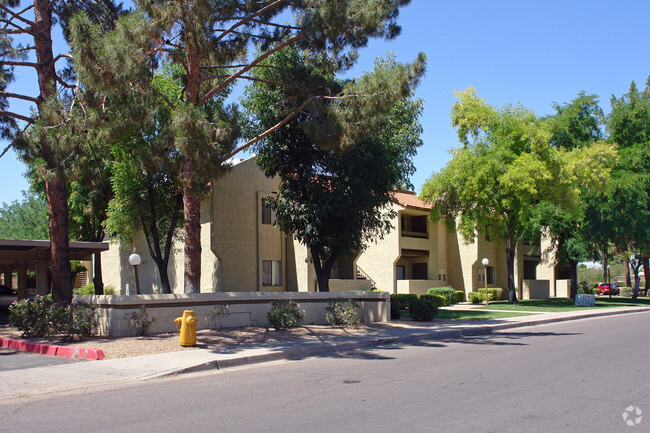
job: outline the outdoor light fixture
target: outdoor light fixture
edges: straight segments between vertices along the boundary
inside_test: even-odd
[[[136,294],[140,294],[140,287],[138,271],[138,267],[141,263],[141,258],[139,254],[135,253],[134,253],[129,256],[129,263],[134,267],[136,283]]]
[[[486,258],[482,258],[482,263],[484,267],[484,273],[485,287],[486,307],[489,303],[489,299],[487,283],[487,267],[490,261]]]

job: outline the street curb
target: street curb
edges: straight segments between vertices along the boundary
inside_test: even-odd
[[[563,322],[598,317],[602,317],[641,312],[650,312],[650,308],[644,307],[627,310],[597,312],[576,316],[554,317],[536,320],[471,327],[420,333],[404,337],[395,337],[381,338],[336,344],[324,343],[322,347],[305,349],[297,349],[279,352],[275,352],[222,360],[215,360],[176,370],[150,376],[148,378],[174,376],[182,374],[192,373],[216,369],[222,369],[282,360],[296,360],[339,352],[348,352],[363,349],[372,349],[387,345],[446,340],[459,337],[489,335],[494,331]]]
[[[71,358],[94,360],[102,360],[105,356],[102,350],[91,348],[52,345],[44,343],[38,343],[8,338],[0,338],[0,347],[5,347],[21,351]]]

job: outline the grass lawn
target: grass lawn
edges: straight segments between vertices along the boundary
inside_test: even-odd
[[[484,311],[476,310],[472,311],[468,310],[451,310],[439,309],[434,319],[445,319],[468,320],[481,320],[498,319],[512,317],[527,316],[534,315],[534,313],[510,312],[502,312]]]
[[[482,306],[477,306],[474,310],[491,309],[495,310],[514,311],[547,312],[558,312],[591,308],[606,308],[628,306],[635,306],[650,305],[650,298],[638,298],[635,302],[629,297],[613,296],[611,300],[606,296],[596,296],[595,307],[577,307],[571,299],[556,299],[534,300],[523,300],[516,304],[509,304],[508,301],[491,301],[488,307]]]

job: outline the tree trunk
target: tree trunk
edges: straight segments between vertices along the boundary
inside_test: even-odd
[[[185,270],[184,279],[184,293],[200,293],[201,265],[201,238],[200,215],[200,193],[195,193],[185,188],[183,197],[184,213],[184,230],[185,238],[184,261]]]
[[[630,270],[630,263],[629,258],[626,257],[625,266],[625,275],[626,287],[632,287],[631,281]]]
[[[161,280],[161,292],[164,294],[171,294],[171,288],[169,280],[168,272],[167,268],[168,268],[167,264],[165,262],[164,267],[159,267],[159,272]]]
[[[54,180],[47,180],[45,183],[49,214],[49,226],[51,246],[52,272],[52,290],[54,300],[68,304],[72,302],[72,280],[70,264],[68,224],[68,213],[66,187],[64,177],[61,173],[56,173]]]
[[[322,272],[321,273],[317,275],[318,289],[319,292],[329,292],[329,279],[330,279],[329,275],[326,274]]]
[[[578,262],[573,260],[569,262],[570,269],[571,287],[571,291],[570,296],[574,301],[577,293],[578,279]]]
[[[329,283],[331,272],[338,256],[338,253],[332,255],[323,263],[320,256],[319,252],[314,248],[310,248],[311,253],[315,271],[317,276],[318,288],[318,292],[329,292]]]
[[[517,298],[515,285],[514,266],[516,247],[512,245],[512,240],[509,234],[506,240],[506,259],[507,265],[508,287],[508,291],[509,303],[518,303]]]
[[[48,202],[49,226],[51,244],[52,278],[52,289],[54,299],[61,302],[70,303],[72,299],[72,281],[70,265],[68,224],[68,212],[65,177],[60,168],[49,142],[44,141],[39,143],[41,155],[46,163],[46,167],[50,172],[45,180],[47,198]],[[52,6],[50,0],[34,0],[34,24],[31,29],[34,39],[34,46],[38,65],[36,69],[40,92],[38,106],[40,112],[43,104],[51,97],[56,97],[56,75],[51,34],[52,22]]]
[[[608,262],[607,257],[603,256],[603,277],[602,281],[605,283],[609,282],[608,279],[608,270],[607,265],[608,267]]]

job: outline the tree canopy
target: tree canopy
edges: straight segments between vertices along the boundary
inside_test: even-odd
[[[16,200],[10,204],[4,203],[0,209],[0,238],[11,239],[42,240],[49,240],[47,202],[42,196],[32,193],[27,193],[23,190],[23,200],[19,202]]]
[[[108,29],[120,9],[111,0],[91,1],[35,0],[27,7],[15,0],[1,0],[0,5],[0,42],[2,49],[0,60],[0,124],[3,137],[13,140],[2,154],[13,146],[25,161],[44,182],[49,212],[49,229],[51,248],[53,295],[56,300],[68,303],[72,300],[72,279],[70,271],[67,187],[69,172],[80,152],[79,145],[83,142],[84,132],[77,122],[70,122],[73,111],[80,108],[76,98],[78,86],[66,52],[55,52],[52,40],[53,28],[59,22],[63,24],[64,35],[68,36],[67,25],[70,16],[77,11],[88,11],[93,20],[100,22],[104,30]],[[30,69],[35,72],[34,94],[21,94],[7,91],[15,76],[16,70]],[[19,100],[34,104],[29,113],[16,111],[14,102]]]
[[[400,30],[396,23],[399,10],[409,0],[372,0],[361,2],[322,0],[275,1],[263,3],[235,0],[220,1],[190,0],[181,2],[138,0],[136,12],[119,21],[114,31],[101,38],[101,29],[82,16],[71,24],[75,65],[84,84],[118,102],[126,93],[139,91],[147,87],[148,77],[160,62],[169,62],[182,66],[184,87],[183,98],[176,103],[163,99],[170,109],[175,146],[183,155],[183,164],[179,174],[183,187],[183,200],[185,255],[185,292],[200,292],[201,258],[200,231],[200,198],[224,161],[235,153],[274,131],[274,126],[233,150],[239,132],[237,111],[231,106],[210,114],[201,107],[214,98],[222,98],[234,81],[254,79],[249,74],[260,67],[266,58],[285,47],[292,45],[313,52],[332,73],[349,69],[357,57],[356,49],[365,46],[370,38],[381,37],[389,39],[398,35]],[[285,122],[305,107],[300,107],[280,122]]]
[[[547,123],[521,105],[498,108],[487,104],[470,88],[457,94],[458,100],[452,108],[452,123],[458,130],[458,136],[462,147],[455,149],[451,161],[439,172],[432,175],[424,185],[420,198],[433,203],[431,217],[435,222],[444,217],[449,227],[457,229],[467,241],[472,241],[478,232],[488,235],[505,246],[507,263],[509,300],[516,302],[514,271],[514,263],[517,241],[540,230],[536,216],[537,203],[544,202],[560,205],[570,213],[576,212],[577,197],[580,193],[579,185],[597,185],[600,181],[598,171],[612,155],[611,149],[603,144],[582,149],[566,150],[550,146],[551,134]]]
[[[256,147],[259,153],[257,162],[267,176],[280,176],[280,188],[272,206],[276,212],[276,225],[308,248],[317,276],[320,291],[328,291],[331,271],[338,257],[354,255],[362,251],[368,242],[387,233],[391,229],[390,192],[395,188],[409,184],[409,177],[414,171],[412,159],[421,143],[419,118],[423,101],[411,99],[411,89],[423,71],[422,58],[411,65],[399,65],[391,56],[387,60],[377,59],[374,70],[356,81],[343,82],[326,73],[320,73],[317,62],[293,49],[286,49],[269,59],[272,68],[262,69],[254,75],[259,81],[249,86],[244,104],[254,117],[255,129],[264,130],[276,123],[299,105],[305,104],[306,109],[294,117],[281,128],[264,138]],[[397,83],[402,90],[382,94],[373,100],[376,91],[360,92],[360,88],[379,88],[387,79]],[[354,95],[364,95],[346,107],[329,107]],[[345,110],[356,110],[356,128],[352,128],[341,117],[353,118]],[[294,77],[292,86],[286,87],[274,83],[287,82],[288,74]],[[368,124],[379,128],[371,135]],[[325,98],[314,98],[325,93]]]
[[[593,249],[589,242],[591,235],[585,232],[585,208],[590,198],[597,192],[588,190],[590,185],[578,185],[581,193],[574,198],[579,201],[571,206],[573,211],[564,210],[565,203],[558,204],[544,201],[538,205],[537,212],[540,227],[544,227],[546,235],[551,239],[550,250],[553,254],[555,264],[562,268],[568,266],[570,271],[571,289],[571,297],[574,298],[577,291],[577,268],[578,262],[592,258],[590,253]],[[550,144],[560,150],[575,151],[589,147],[602,140],[603,136],[604,114],[598,103],[598,97],[581,92],[575,99],[562,105],[557,104],[553,105],[556,113],[546,119],[549,125],[551,134]],[[608,178],[612,164],[608,162],[607,166],[597,169],[604,178]]]

